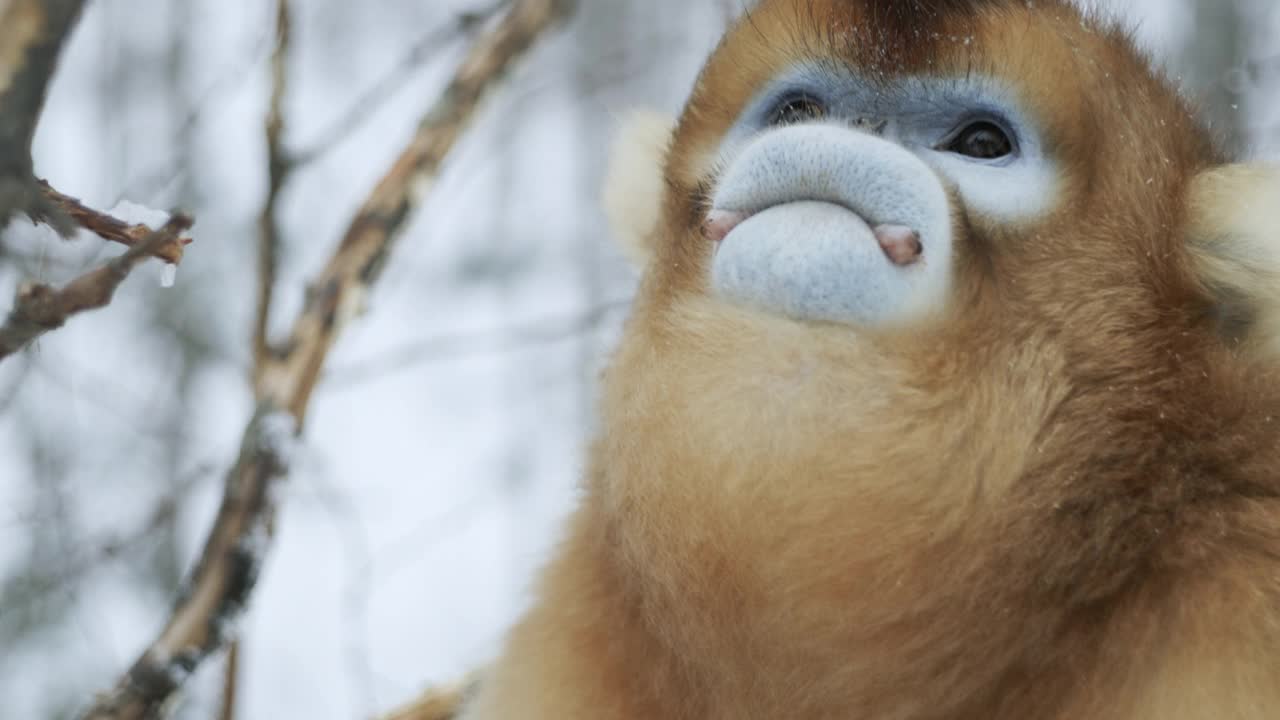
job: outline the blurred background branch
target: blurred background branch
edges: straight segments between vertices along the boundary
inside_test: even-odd
[[[363,308],[362,301],[381,274],[410,213],[432,186],[443,162],[495,86],[549,26],[570,8],[564,0],[517,0],[500,22],[473,45],[439,102],[430,108],[407,146],[364,203],[314,286],[285,346],[280,351],[259,353],[255,376],[258,408],[244,434],[238,462],[228,474],[223,500],[205,545],[164,629],[109,692],[100,694],[83,717],[94,720],[125,720],[157,717],[207,658],[235,639],[234,628],[249,602],[274,532],[276,485],[290,474],[293,438],[301,432],[319,374],[335,341]],[[260,287],[273,281],[275,233],[272,211],[282,176],[278,140],[283,121],[281,108],[289,34],[289,5],[283,0],[278,5],[277,49],[273,55],[273,81],[267,128],[270,182],[260,244],[271,257],[261,265]],[[260,291],[256,343],[265,346],[265,316],[270,312],[270,289]],[[224,686],[224,712],[233,712],[239,653]]]
[[[510,6],[512,0],[500,0],[474,10],[459,13],[449,22],[434,28],[418,39],[393,67],[362,92],[350,106],[321,131],[309,145],[288,154],[284,161],[290,166],[302,166],[310,163],[349,137],[369,119],[372,110],[386,103],[391,95],[402,88],[410,76],[420,68],[442,46],[461,36],[465,37],[500,11]]]

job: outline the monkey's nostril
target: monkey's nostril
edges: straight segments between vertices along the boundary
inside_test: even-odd
[[[702,225],[702,234],[708,239],[714,242],[718,242],[724,239],[737,226],[750,217],[749,213],[738,211],[732,211],[712,209]]]
[[[911,265],[919,261],[923,253],[923,248],[919,233],[914,229],[901,225],[884,224],[876,226],[873,230],[875,236],[882,249],[891,262],[899,266],[906,266]]]

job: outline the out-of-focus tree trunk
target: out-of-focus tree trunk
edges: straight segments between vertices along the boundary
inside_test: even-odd
[[[1246,89],[1238,80],[1249,57],[1250,46],[1245,9],[1241,0],[1191,0],[1192,21],[1186,50],[1179,64],[1188,87],[1193,91],[1214,131],[1233,147],[1239,147],[1248,140],[1248,115]]]

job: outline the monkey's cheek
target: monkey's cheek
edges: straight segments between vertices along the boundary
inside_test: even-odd
[[[733,229],[720,243],[712,263],[711,282],[713,293],[727,300],[804,321],[826,321],[868,326],[882,326],[909,321],[922,307],[935,304],[939,282],[945,284],[946,258],[930,256],[930,238],[924,238],[924,261],[906,266],[897,265],[887,257],[871,228],[862,218],[840,205],[806,201],[779,205],[756,214]],[[947,243],[938,243],[944,251]]]

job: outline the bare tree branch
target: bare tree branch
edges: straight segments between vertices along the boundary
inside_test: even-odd
[[[105,306],[110,303],[115,291],[136,266],[159,252],[161,248],[176,243],[179,235],[192,225],[192,219],[177,213],[160,229],[116,259],[77,278],[59,290],[43,284],[26,283],[19,288],[13,309],[4,325],[0,327],[0,360],[16,352],[29,343],[47,332],[60,327],[73,315]]]
[[[280,229],[277,213],[278,199],[290,170],[282,144],[284,121],[283,103],[287,90],[287,59],[291,33],[290,8],[287,0],[278,0],[276,26],[277,40],[271,59],[271,93],[265,131],[268,162],[268,186],[266,199],[259,218],[258,267],[258,300],[253,334],[254,382],[266,364],[269,348],[268,329],[275,288],[280,247]]]
[[[0,227],[7,223],[15,212],[24,212],[34,221],[48,223],[64,236],[71,235],[77,221],[102,237],[129,245],[131,250],[106,265],[85,274],[58,290],[43,284],[25,284],[19,288],[14,307],[0,331],[0,361],[43,334],[64,324],[71,315],[108,305],[116,289],[137,265],[150,256],[160,256],[173,263],[181,259],[181,233],[191,227],[191,218],[176,214],[161,230],[153,232],[144,226],[133,226],[90,209],[35,178],[31,150],[35,131],[66,39],[80,17],[84,0],[0,0]]]
[[[24,212],[34,221],[48,222],[65,235],[71,233],[70,224],[46,198],[35,182],[31,150],[34,133],[44,106],[49,84],[57,66],[65,40],[80,16],[84,0],[0,0],[0,226],[5,225],[16,211]]]
[[[433,184],[442,163],[487,96],[516,61],[524,56],[540,35],[570,8],[570,0],[518,0],[501,22],[476,42],[441,99],[425,116],[411,142],[365,202],[309,294],[286,347],[269,355],[256,388],[259,407],[244,434],[239,462],[229,471],[222,503],[201,555],[163,631],[110,691],[100,696],[83,717],[95,720],[149,718],[160,716],[192,673],[210,655],[227,644],[256,584],[260,564],[271,542],[271,528],[276,510],[273,489],[289,472],[289,447],[303,427],[313,391],[331,347],[362,307],[363,300],[380,275],[411,211]]]
[[[276,481],[287,474],[296,425],[287,414],[257,412],[243,436],[240,459],[227,475],[226,491],[200,558],[180,593],[173,612],[161,633],[110,692],[100,695],[83,717],[96,719],[149,719],[163,716],[192,672],[215,650],[222,647],[235,631],[233,625],[242,614],[256,581],[269,541],[269,527],[275,508],[272,492]]]
[[[417,203],[433,186],[441,164],[474,115],[481,102],[517,57],[524,55],[538,35],[569,6],[567,0],[521,0],[494,30],[478,41],[435,106],[429,110],[409,144],[376,187],[354,219],[331,260],[310,289],[306,304],[289,342],[279,357],[272,359],[259,384],[259,397],[276,400],[296,418],[302,418],[330,347],[347,323],[362,311],[366,293],[382,272],[397,235]]]
[[[137,246],[151,236],[153,229],[143,224],[130,224],[105,213],[86,207],[77,199],[59,192],[42,179],[36,182],[49,200],[64,213],[83,228],[106,240],[115,242],[131,247]],[[184,255],[185,246],[191,243],[192,239],[188,237],[174,237],[172,241],[157,248],[153,256],[172,264],[180,263]]]
[[[231,643],[228,650],[222,698],[222,704],[218,716],[219,720],[235,720],[238,695],[238,684],[240,645],[237,639]]]
[[[326,388],[349,387],[411,368],[442,361],[451,361],[478,354],[513,352],[579,338],[601,327],[611,314],[629,306],[631,300],[620,300],[602,304],[576,314],[542,318],[522,324],[515,324],[502,328],[440,336],[404,345],[369,359],[343,367],[336,367],[325,375]]]
[[[271,76],[271,90],[265,127],[268,179],[266,198],[259,217],[257,304],[252,339],[253,363],[252,382],[256,385],[267,364],[270,351],[269,326],[275,293],[281,244],[281,234],[277,208],[280,194],[286,183],[290,170],[282,145],[284,126],[284,104],[288,86],[288,58],[291,35],[291,12],[289,0],[276,0],[276,39],[270,62]],[[224,671],[223,702],[220,714],[221,720],[235,720],[238,685],[240,642],[238,637],[231,639]]]

